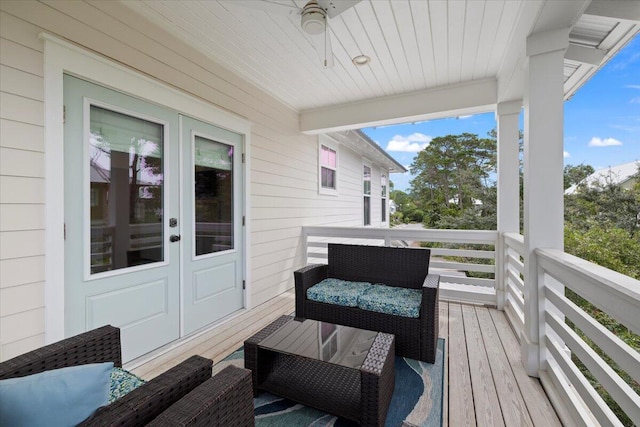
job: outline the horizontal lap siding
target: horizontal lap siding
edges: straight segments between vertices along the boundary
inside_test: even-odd
[[[37,36],[43,31],[59,36],[247,119],[252,123],[249,181],[250,189],[251,293],[254,306],[267,301],[291,288],[293,284],[293,270],[303,263],[301,227],[305,225],[334,225],[357,226],[362,224],[362,157],[340,146],[339,196],[318,195],[318,137],[302,135],[298,129],[298,114],[202,54],[135,15],[119,2],[45,2],[21,1],[0,3],[1,80],[0,207],[0,275],[1,361],[44,344],[44,220],[43,43]],[[379,204],[379,179],[373,178],[372,220],[376,218],[376,196]]]
[[[22,21],[0,11],[0,108],[0,360],[5,360],[42,345],[44,340],[44,162],[43,58],[41,41],[34,37],[33,28]]]

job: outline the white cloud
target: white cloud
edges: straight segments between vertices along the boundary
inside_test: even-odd
[[[640,97],[635,97],[633,98],[628,102],[633,103],[640,103]]]
[[[461,115],[456,117],[458,119],[467,119],[473,117],[473,115]]]
[[[588,146],[593,147],[619,146],[623,145],[623,143],[613,138],[610,138],[602,139],[598,137],[593,137],[588,144]]]
[[[419,152],[425,148],[433,138],[430,136],[419,133],[414,133],[408,136],[395,135],[388,143],[386,149],[387,151],[406,152]]]
[[[627,85],[626,87],[628,88],[635,89],[640,89],[640,85]]]
[[[570,153],[567,151],[563,151],[563,156],[564,158],[568,158],[571,157]]]

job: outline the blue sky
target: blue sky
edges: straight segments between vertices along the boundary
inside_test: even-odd
[[[638,35],[565,103],[565,119],[564,138],[565,164],[586,164],[598,169],[633,161],[640,160],[640,35]],[[398,161],[408,168],[416,154],[434,137],[467,132],[483,137],[496,126],[494,112],[482,114],[407,124],[365,129],[362,130]],[[391,174],[395,189],[408,191],[412,177],[408,174]]]

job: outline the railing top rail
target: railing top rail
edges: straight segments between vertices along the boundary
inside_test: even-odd
[[[640,311],[640,281],[556,249],[536,249],[539,265],[564,285],[575,291],[583,297],[602,309],[635,332],[640,331],[640,319],[637,315]]]
[[[303,229],[307,236],[336,237],[370,238],[375,239],[388,237],[398,239],[402,239],[428,241],[443,241],[457,243],[481,243],[494,244],[498,237],[498,232],[494,230],[448,230],[422,229],[397,229],[366,227],[339,227],[317,226],[304,226]]]
[[[566,268],[582,276],[590,282],[613,289],[621,293],[630,298],[640,301],[640,281],[628,276],[614,271],[557,249],[537,249],[536,252],[540,259],[544,259],[552,263]]]
[[[512,232],[508,232],[510,233],[504,233],[503,236],[507,239],[513,240],[519,243],[524,244],[524,236],[518,233]]]

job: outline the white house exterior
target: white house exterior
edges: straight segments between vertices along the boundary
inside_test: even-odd
[[[305,135],[299,132],[297,112],[192,49],[177,71],[178,54],[167,47],[152,53],[139,55],[148,49],[141,38],[132,45],[120,40],[116,30],[105,37],[88,16],[77,21],[73,16],[77,8],[70,3],[51,6],[36,2],[2,2],[2,60],[1,212],[0,359],[5,360],[73,333],[65,325],[65,311],[71,310],[69,299],[65,300],[64,246],[73,226],[65,223],[63,162],[63,94],[62,73],[73,75],[144,99],[205,123],[231,130],[241,137],[245,162],[242,166],[244,185],[240,192],[242,212],[236,222],[246,221],[238,247],[244,257],[238,279],[246,285],[238,311],[257,306],[293,287],[293,269],[303,266],[300,238],[302,225],[363,226],[363,164],[370,166],[371,200],[369,225],[373,227],[388,226],[388,218],[381,215],[381,178],[404,168],[354,132],[337,132],[327,136]],[[319,189],[319,148],[323,143],[333,147],[338,155],[337,188],[333,194],[324,194]],[[176,307],[172,337],[151,346],[158,347],[193,332],[180,327],[178,319],[187,324],[177,300],[156,302]],[[144,294],[127,296],[141,305],[156,308]],[[186,298],[178,286],[169,298]],[[82,196],[82,186],[78,182],[76,195]],[[86,4],[76,11],[86,14]],[[82,298],[101,299],[93,294]],[[127,358],[142,355],[138,350]],[[173,229],[167,229],[165,234],[175,234]],[[222,320],[214,315],[210,322]],[[170,260],[181,256],[168,254]],[[349,138],[359,139],[350,144]]]
[[[577,184],[571,186],[565,190],[565,194],[575,194],[578,190],[579,187],[583,185],[588,187],[596,185],[605,185],[610,184],[619,185],[625,189],[631,189],[637,181],[636,175],[638,174],[639,163],[637,160],[619,165],[612,166],[597,170]]]
[[[565,425],[616,425],[615,416],[576,368],[565,350],[578,351],[632,419],[640,419],[636,393],[565,326],[565,313],[637,381],[640,364],[635,351],[565,300],[564,286],[576,290],[631,330],[640,330],[638,281],[568,255],[563,250],[563,103],[640,30],[640,3],[608,0],[362,1],[331,21],[335,66],[327,71],[296,16],[275,17],[261,10],[233,6],[233,1],[197,2],[149,1],[1,1],[0,15],[0,361],[109,321],[122,328],[124,360],[135,359],[158,347],[177,342],[248,312],[252,322],[233,324],[223,336],[239,346],[249,330],[256,331],[276,315],[291,312],[292,271],[306,262],[312,237],[491,244],[494,251],[462,251],[461,257],[487,257],[496,263],[463,268],[495,273],[495,280],[467,278],[466,282],[487,292],[450,291],[449,297],[494,305],[505,312],[518,336],[521,361],[528,375],[539,378]],[[498,230],[388,230],[383,175],[404,169],[353,129],[487,112],[496,113],[498,145]],[[117,210],[101,212],[98,191],[91,193],[89,163],[104,153],[108,141],[113,195],[132,177],[155,186],[122,201],[130,217]],[[524,236],[520,234],[519,114],[524,114]],[[207,221],[199,231],[197,219],[204,200],[220,220]],[[141,246],[132,247],[117,237],[134,229]],[[357,69],[351,60],[363,54],[372,56],[371,64]],[[159,194],[158,203],[145,211],[136,207]],[[111,233],[112,218],[127,225]],[[103,215],[101,224],[94,223],[92,207]],[[202,175],[217,185],[198,187]],[[107,270],[92,267],[101,255]]]

